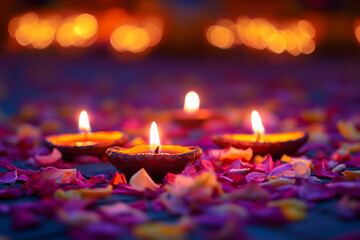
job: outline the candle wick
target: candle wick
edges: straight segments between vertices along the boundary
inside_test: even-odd
[[[155,154],[158,154],[159,152],[159,147],[161,146],[157,146],[155,150]]]
[[[86,131],[84,131],[84,141],[87,141],[88,139],[88,132]]]
[[[261,136],[260,132],[259,134],[258,132],[256,140],[258,142],[260,140]]]

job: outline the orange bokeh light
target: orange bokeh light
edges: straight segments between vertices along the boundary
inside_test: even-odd
[[[53,41],[55,37],[55,34],[59,24],[59,17],[55,15],[53,16],[40,18],[35,12],[30,12],[25,14],[20,17],[16,17],[11,20],[8,26],[9,35],[14,38],[15,38],[18,43],[23,46],[31,46],[37,49],[43,49],[49,46]]]
[[[97,21],[95,17],[89,14],[81,14],[81,15],[69,17],[64,20],[60,26],[58,30],[56,35],[56,39],[59,44],[64,47],[76,46],[77,47],[85,47],[90,45],[96,40],[96,36],[98,28]]]
[[[156,45],[160,42],[163,34],[163,23],[161,19],[157,17],[149,17],[139,20],[132,19],[131,23],[122,24],[115,29],[112,33],[110,37],[110,44],[116,51],[121,52],[141,53],[147,49]]]
[[[354,29],[355,35],[355,36],[358,42],[360,43],[360,21],[357,21],[357,24],[355,26],[355,31]]]
[[[225,49],[230,47],[234,44],[238,45],[243,44],[248,47],[260,50],[268,49],[270,51],[277,54],[287,52],[292,55],[296,56],[302,53],[305,54],[311,54],[315,49],[315,43],[314,38],[316,34],[316,31],[313,25],[307,20],[291,21],[283,21],[285,22],[275,24],[263,18],[254,18],[252,19],[246,16],[239,16],[235,23],[227,19],[219,19],[216,24],[208,28],[206,35],[207,40],[214,46]]]
[[[150,38],[148,32],[143,28],[130,25],[123,25],[116,29],[111,36],[110,41],[110,42],[114,49],[120,52],[129,51],[129,52],[138,53],[143,51],[148,47],[150,42]]]
[[[230,48],[234,43],[234,38],[232,33],[227,27],[218,25],[213,25],[208,28],[206,35],[209,42],[213,45],[219,48],[226,49]]]

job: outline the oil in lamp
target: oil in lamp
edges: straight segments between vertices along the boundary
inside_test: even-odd
[[[254,154],[265,155],[269,153],[275,158],[281,157],[283,154],[290,155],[294,154],[297,150],[307,142],[308,138],[308,134],[304,132],[299,131],[282,133],[266,134],[259,114],[258,112],[254,110],[251,115],[251,119],[252,127],[254,134],[218,134],[212,136],[212,140],[221,148],[226,148],[230,146],[235,148],[242,149],[252,148]]]
[[[106,149],[112,146],[121,146],[128,141],[128,137],[125,133],[118,131],[107,131],[91,132],[91,129],[87,112],[84,109],[79,116],[79,129],[80,133],[72,134],[55,135],[46,137],[45,140],[45,144],[51,149],[56,148],[66,157],[81,155],[93,155],[101,157],[105,155]]]
[[[150,130],[150,145],[140,145],[130,148],[123,148],[115,146],[109,148],[106,152],[106,156],[109,162],[113,165],[120,171],[125,174],[126,178],[128,179],[135,173],[142,168],[144,168],[154,181],[160,182],[168,172],[175,173],[180,173],[188,163],[195,163],[200,157],[202,153],[202,149],[198,146],[161,145],[158,131],[156,123],[152,122]]]

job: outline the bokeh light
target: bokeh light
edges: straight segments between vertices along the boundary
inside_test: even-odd
[[[120,52],[129,51],[129,52],[138,53],[144,51],[149,45],[149,35],[147,31],[143,28],[135,26],[129,25],[123,25],[115,30],[111,36],[110,41],[114,49]]]
[[[58,30],[56,35],[56,39],[59,44],[64,47],[76,46],[77,47],[86,47],[92,44],[96,40],[96,36],[98,28],[97,21],[95,17],[89,14],[81,14],[81,15],[69,17],[64,20]]]
[[[141,53],[150,47],[157,45],[160,41],[162,37],[163,31],[163,23],[160,18],[154,17],[149,17],[144,19],[137,24],[124,24],[115,29],[111,35],[110,40],[110,44],[116,51],[121,52]]]
[[[14,38],[22,46],[31,46],[37,49],[43,49],[49,46],[53,42],[59,24],[60,18],[59,16],[55,15],[48,17],[39,17],[35,12],[30,12],[25,14],[20,17],[16,17],[11,20],[8,26],[9,35]]]
[[[217,25],[212,25],[214,26],[210,26],[207,31],[207,38],[210,43],[215,46],[219,48],[226,49],[230,48],[234,43],[234,38],[232,32],[227,28],[223,26]]]
[[[129,14],[123,9],[118,7],[110,8],[100,15],[100,24],[95,16],[85,13],[77,15],[73,15],[63,18],[59,15],[50,15],[46,17],[40,17],[36,12],[29,12],[21,16],[15,17],[11,19],[8,25],[8,29],[10,37],[15,39],[21,46],[30,46],[34,48],[41,49],[48,47],[54,40],[62,47],[87,47],[94,43],[100,37],[99,42],[109,42],[114,49],[119,52],[123,52],[140,53],[151,47],[155,46],[162,40],[164,25],[162,19],[154,15],[138,16]]]
[[[216,24],[209,27],[206,33],[206,37],[209,43],[219,48],[225,49],[229,48],[233,45],[242,45],[259,50],[263,50],[266,49],[273,53],[280,54],[286,52],[292,55],[296,56],[302,53],[305,54],[311,54],[315,49],[315,39],[316,31],[313,25],[308,20],[288,21],[284,21],[280,23],[273,23],[263,18],[250,18],[247,16],[239,16],[235,22],[228,19],[219,19]]]
[[[357,21],[355,25],[355,36],[358,42],[360,43],[360,21]]]

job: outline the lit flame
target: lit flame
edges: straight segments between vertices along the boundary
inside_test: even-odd
[[[191,91],[186,94],[184,106],[184,111],[188,113],[194,113],[198,111],[199,109],[200,104],[200,100],[198,95],[195,91]]]
[[[158,152],[160,152],[161,145],[159,137],[159,135],[156,123],[154,120],[151,125],[150,132],[150,150],[153,152],[155,152],[158,147]]]
[[[252,110],[251,119],[252,127],[254,134],[258,136],[259,137],[263,136],[265,132],[261,119],[260,115],[259,114],[255,109],[253,112]]]
[[[84,110],[80,113],[79,120],[79,130],[82,132],[87,133],[91,131],[91,129],[88,116],[87,112]]]

